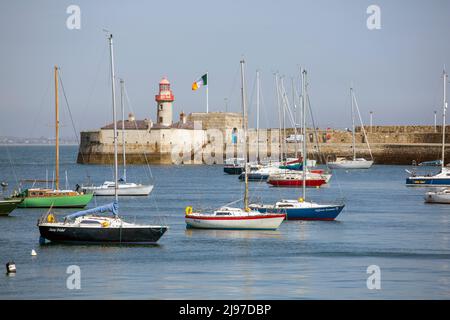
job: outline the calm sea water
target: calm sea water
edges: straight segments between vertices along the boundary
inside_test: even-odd
[[[450,206],[423,204],[424,189],[404,187],[405,166],[380,166],[364,171],[336,171],[328,188],[307,190],[312,200],[323,201],[345,198],[347,206],[335,222],[284,222],[277,231],[232,231],[186,230],[184,222],[184,208],[189,205],[196,207],[213,208],[238,199],[242,196],[243,184],[234,176],[224,175],[221,166],[148,166],[129,166],[127,179],[137,182],[152,182],[156,187],[149,197],[120,198],[121,215],[131,221],[169,224],[170,230],[161,238],[158,246],[115,246],[39,245],[39,232],[35,222],[46,209],[17,209],[8,217],[0,218],[0,264],[14,259],[18,271],[14,277],[0,272],[0,299],[75,299],[79,298],[202,299],[450,299]],[[50,177],[53,169],[53,148],[45,146],[0,147],[0,180],[9,182],[11,190],[17,178],[45,178],[47,169]],[[100,183],[113,177],[111,166],[79,165],[75,163],[77,146],[61,147],[61,174],[64,186],[66,169],[70,188],[87,181],[88,175],[93,183]],[[251,194],[269,203],[281,198],[298,198],[301,190],[273,188],[264,183],[252,183]],[[66,285],[67,269],[71,265],[78,265],[81,270],[81,290],[69,290]],[[381,290],[368,290],[366,283],[368,276],[366,272],[369,265],[378,265],[381,271]],[[109,198],[97,198],[88,207],[109,202]],[[37,250],[37,256],[30,256],[31,249]],[[73,211],[60,209],[58,213],[63,214]]]

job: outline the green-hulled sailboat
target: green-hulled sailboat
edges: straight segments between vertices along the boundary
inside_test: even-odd
[[[56,65],[54,68],[55,94],[55,163],[55,189],[43,188],[29,188],[20,192],[16,192],[12,197],[14,199],[23,199],[23,201],[17,206],[23,208],[51,208],[49,207],[58,208],[81,208],[86,206],[91,200],[94,194],[86,194],[71,190],[59,190],[59,120],[58,97],[58,68]]]

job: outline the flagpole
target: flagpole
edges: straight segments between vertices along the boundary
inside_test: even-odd
[[[209,80],[208,71],[206,74],[207,81],[206,88],[206,113],[210,112],[209,111],[209,96],[208,92],[209,84]]]

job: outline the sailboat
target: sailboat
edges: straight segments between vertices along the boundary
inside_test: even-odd
[[[281,213],[261,213],[255,210],[251,210],[248,205],[249,204],[248,195],[248,180],[246,175],[245,179],[244,204],[244,208],[237,208],[224,206],[212,212],[193,212],[192,207],[186,207],[185,221],[188,228],[213,229],[237,229],[241,230],[245,229],[274,230],[278,228],[285,218],[285,214]],[[248,172],[247,134],[248,130],[245,91],[244,60],[240,61],[241,73],[241,91],[243,115],[244,137],[244,171]]]
[[[446,187],[450,187],[450,169],[445,166],[445,135],[446,123],[447,95],[446,91],[448,79],[448,75],[444,69],[443,74],[443,113],[442,136],[442,146],[441,165],[441,169],[439,173],[432,175],[415,175],[413,172],[406,180],[406,186],[426,186],[439,187],[441,186]],[[440,201],[445,194],[441,194],[441,191],[437,191],[436,193],[431,192],[426,195],[426,202],[431,202],[435,199]],[[449,197],[448,193],[446,196]]]
[[[150,225],[140,225],[126,222],[119,216],[118,193],[118,173],[117,130],[115,100],[115,84],[113,50],[113,38],[111,33],[108,37],[110,50],[111,68],[112,98],[114,130],[114,160],[115,200],[113,203],[87,210],[76,212],[69,215],[62,221],[58,221],[54,214],[50,210],[38,220],[38,225],[41,237],[41,244],[46,241],[68,243],[129,243],[134,244],[138,243],[151,244],[156,243],[167,230],[168,226]],[[108,216],[100,216],[99,213],[112,213],[112,217]]]
[[[350,88],[351,102],[352,126],[352,143],[353,157],[350,159],[339,157],[334,161],[328,162],[327,164],[329,168],[334,169],[369,169],[373,164],[373,157],[361,117],[360,116],[359,110],[355,95],[352,87]],[[355,126],[355,107],[356,107],[359,117],[361,124],[361,128],[363,132],[369,151],[372,160],[367,160],[364,158],[356,158],[356,149]]]
[[[10,214],[23,200],[21,199],[16,199],[4,200],[0,199],[0,216],[6,216]]]
[[[58,72],[59,68],[55,65],[54,70],[55,94],[55,175],[55,189],[43,188],[28,188],[22,191],[17,191],[12,195],[11,199],[20,199],[24,200],[17,206],[24,208],[51,208],[84,208],[91,200],[94,194],[84,194],[86,193],[70,190],[60,190],[59,187],[59,116],[58,83]],[[44,180],[26,180],[24,181],[40,182],[44,182]],[[46,179],[45,182],[49,182]]]
[[[321,204],[310,201],[306,201],[306,189],[307,185],[306,180],[307,175],[303,175],[303,181],[302,186],[303,192],[302,197],[296,200],[282,200],[277,202],[273,205],[253,204],[249,205],[251,209],[266,213],[282,213],[286,214],[286,220],[333,220],[337,217],[344,207],[344,204]],[[302,70],[302,79],[303,93],[301,97],[302,102],[303,114],[305,115],[305,102],[307,94],[306,93],[307,88],[306,84],[307,74],[306,70]],[[307,150],[306,139],[303,139],[302,152],[306,156]],[[306,117],[303,115],[303,123],[302,127],[306,129]],[[306,169],[306,157],[303,157],[303,165]]]
[[[146,185],[129,182],[127,182],[126,167],[126,155],[125,122],[124,99],[124,83],[123,79],[120,80],[121,88],[121,97],[122,125],[122,144],[123,166],[123,176],[119,180],[118,188],[118,192],[119,196],[148,196],[153,189],[153,185]],[[102,185],[98,186],[82,186],[79,188],[84,192],[92,193],[97,196],[113,196],[115,193],[115,182],[111,181],[105,181]]]
[[[441,168],[440,172],[434,175],[417,175],[413,173],[408,172],[412,174],[406,180],[406,186],[450,186],[450,170],[445,165],[445,137],[446,115],[447,103],[446,90],[448,78],[448,75],[444,69],[443,74],[443,115],[442,138],[442,147]]]

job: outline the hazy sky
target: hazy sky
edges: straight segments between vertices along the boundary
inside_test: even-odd
[[[210,111],[224,110],[227,97],[229,111],[239,111],[239,61],[244,54],[247,63],[248,97],[254,109],[254,82],[256,68],[261,70],[263,103],[261,126],[277,126],[273,72],[277,71],[286,76],[286,88],[291,91],[290,77],[298,77],[298,66],[304,66],[309,71],[311,103],[319,126],[345,127],[350,125],[349,84],[353,83],[364,120],[368,121],[369,110],[374,110],[374,124],[433,124],[433,110],[442,111],[442,71],[444,63],[450,68],[450,1],[365,0],[251,1],[92,1],[71,0],[12,1],[0,0],[0,135],[29,136],[53,136],[53,66],[58,63],[77,130],[95,129],[111,121],[107,40],[102,29],[107,28],[114,34],[117,75],[124,78],[131,102],[137,118],[156,118],[155,96],[160,78],[165,75],[171,81],[176,100],[174,106],[174,121],[180,112],[205,111],[205,92],[201,89],[193,93],[190,86],[196,78],[209,71]],[[69,30],[66,26],[66,7],[76,3],[81,9],[81,30]],[[373,4],[381,7],[381,30],[369,30],[366,25],[368,6]],[[61,104],[62,136],[74,137],[66,106]]]

